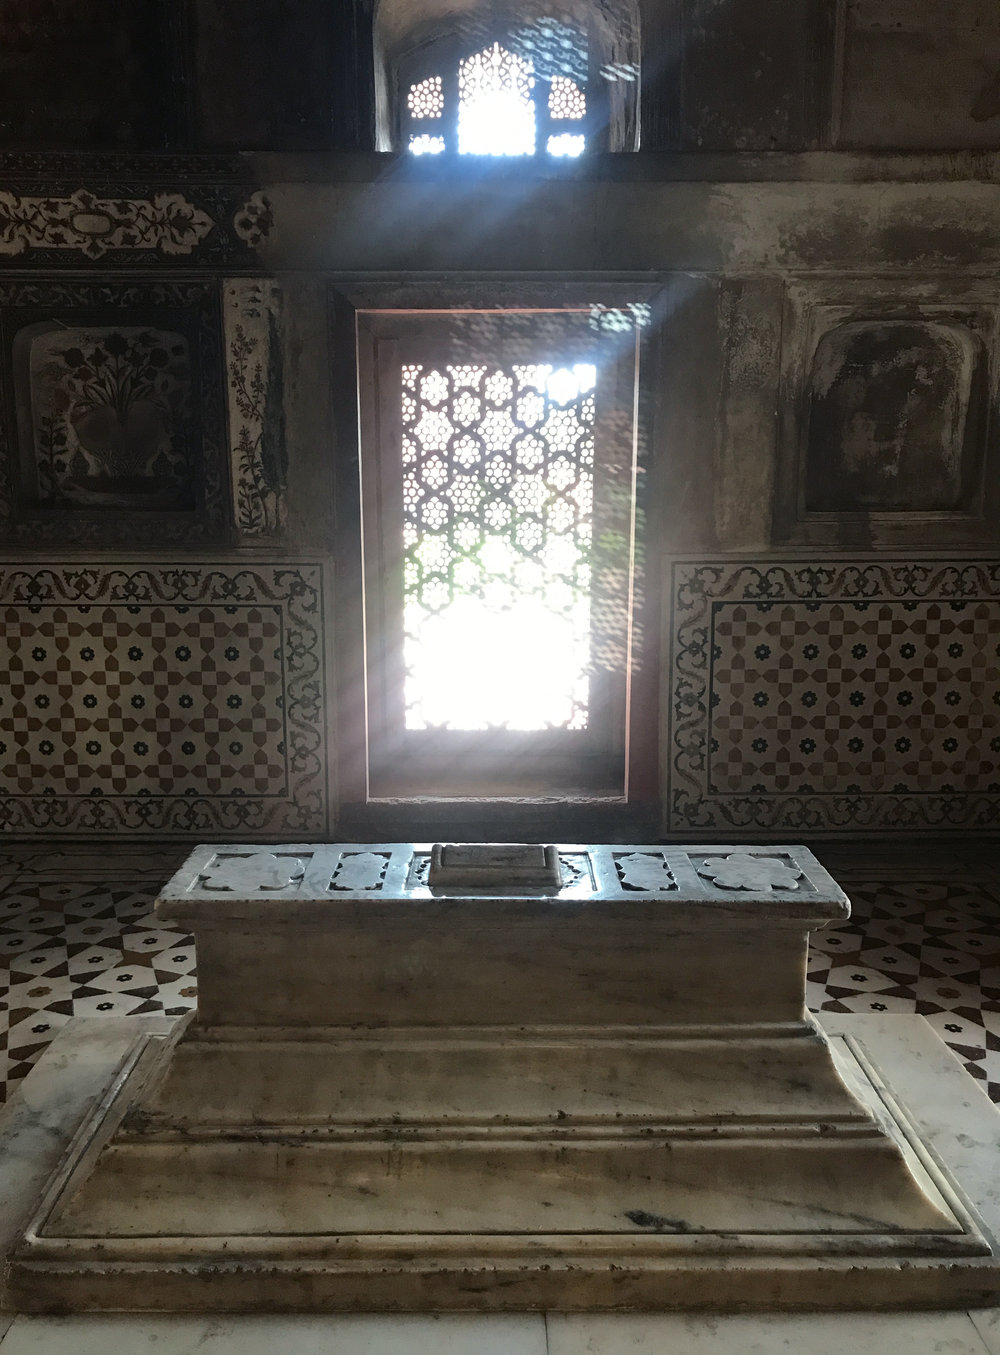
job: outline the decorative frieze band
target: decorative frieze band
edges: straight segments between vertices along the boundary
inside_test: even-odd
[[[8,180],[0,186],[0,264],[15,261],[49,265],[78,264],[83,260],[130,264],[182,260],[193,263],[246,264],[253,261],[256,249],[266,241],[274,219],[268,196],[238,184],[200,183],[179,177],[176,183],[130,181],[126,179],[87,184],[64,180],[50,185],[35,180],[21,184]]]
[[[170,256],[189,255],[215,226],[211,218],[179,193],[157,193],[151,198],[102,198],[81,188],[67,197],[20,196],[0,189],[0,255],[16,256],[40,247],[80,251],[89,259],[99,259],[112,250],[152,248]]]

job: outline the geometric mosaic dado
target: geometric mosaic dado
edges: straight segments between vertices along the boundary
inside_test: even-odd
[[[794,604],[778,604],[762,615],[755,604],[721,604],[715,612],[709,786],[716,793],[858,792],[860,782],[873,792],[922,790],[946,793],[978,787],[995,776],[1000,748],[1000,709],[988,698],[990,675],[996,673],[997,610],[981,603],[953,612],[954,604],[917,602],[904,611],[894,604],[819,604],[812,612]]]
[[[173,793],[226,794],[235,771],[245,791],[274,796],[288,791],[280,701],[280,675],[273,660],[280,655],[280,609],[242,608],[233,615],[218,617],[214,608],[137,607],[131,616],[118,607],[50,607],[33,617],[12,606],[2,610],[9,683],[5,704],[10,732],[0,752],[0,776],[5,787],[30,795],[42,784],[46,794],[85,794],[96,783],[112,794]]]
[[[327,811],[321,572],[317,565],[217,565],[184,567],[130,566],[0,567],[0,616],[3,620],[8,682],[0,694],[0,824],[6,832],[142,832],[282,835],[327,829]]]
[[[668,808],[670,829],[770,829],[915,828],[949,825],[993,829],[1000,823],[1000,565],[963,561],[881,562],[849,565],[788,562],[755,565],[724,562],[674,564],[670,752]]]

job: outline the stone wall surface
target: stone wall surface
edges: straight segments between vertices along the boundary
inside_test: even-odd
[[[0,12],[0,145],[41,149],[370,150],[382,142],[374,111],[373,8],[369,0],[271,0],[248,8],[226,0],[180,0],[169,6],[133,7],[112,25],[97,0],[8,0]],[[779,0],[646,0],[638,7],[642,44],[642,142],[647,149],[774,151],[843,147],[923,150],[996,147],[1000,106],[1000,16],[990,0],[803,0],[791,6]],[[487,13],[482,3],[446,4],[426,0],[404,7],[416,31],[442,19]]]
[[[666,0],[642,7],[641,150],[559,165],[432,165],[378,153],[368,9],[270,6],[239,19],[225,0],[196,0],[163,25],[100,25],[90,4],[5,7],[0,19],[0,442],[0,544],[8,681],[1,708],[0,815],[8,833],[170,833],[268,839],[334,832],[340,810],[332,791],[352,679],[339,657],[356,615],[348,529],[357,513],[336,467],[356,462],[357,394],[353,340],[330,298],[359,280],[455,298],[496,277],[536,298],[570,281],[624,305],[651,294],[655,336],[640,375],[649,476],[644,549],[651,602],[662,609],[659,821],[666,832],[997,830],[997,751],[1000,317],[1000,19],[992,2],[810,1],[789,14],[770,0]],[[98,107],[90,83],[106,84],[109,61],[120,76]]]

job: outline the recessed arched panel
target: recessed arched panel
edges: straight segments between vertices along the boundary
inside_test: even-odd
[[[530,74],[540,130],[532,149],[557,155],[578,153],[584,141],[588,149],[635,150],[638,136],[639,16],[637,0],[561,0],[555,4],[532,0],[519,4],[496,5],[474,0],[380,0],[374,12],[374,41],[378,149],[401,149],[409,143],[402,130],[412,126],[421,151],[462,150],[457,131],[460,73],[464,64],[490,53],[495,62],[523,63]],[[426,122],[413,123],[415,102]],[[440,113],[428,112],[440,103]],[[529,153],[522,149],[505,153]]]
[[[815,349],[809,386],[804,506],[807,512],[920,512],[953,511],[965,508],[975,482],[980,442],[983,351],[980,338],[964,325],[917,320],[843,322],[823,335]]]

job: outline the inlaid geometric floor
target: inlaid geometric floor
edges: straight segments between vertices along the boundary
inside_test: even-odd
[[[846,925],[815,932],[811,938],[806,1001],[812,1010],[922,1014],[994,1100],[1000,1102],[1000,887],[993,884],[926,879],[892,883],[883,880],[843,881],[852,903],[852,917]]]
[[[0,850],[0,1102],[29,1070],[64,1023],[75,1015],[182,1014],[196,1003],[196,963],[190,936],[159,923],[151,911],[156,892],[188,853],[185,846],[154,853],[125,847],[114,850]],[[901,866],[854,858],[840,850],[822,858],[852,898],[853,916],[846,925],[814,933],[809,960],[808,1002],[813,1011],[918,1013],[924,1016],[994,1100],[1000,1102],[1000,874],[989,866],[963,871],[950,859],[918,865],[904,853]]]

